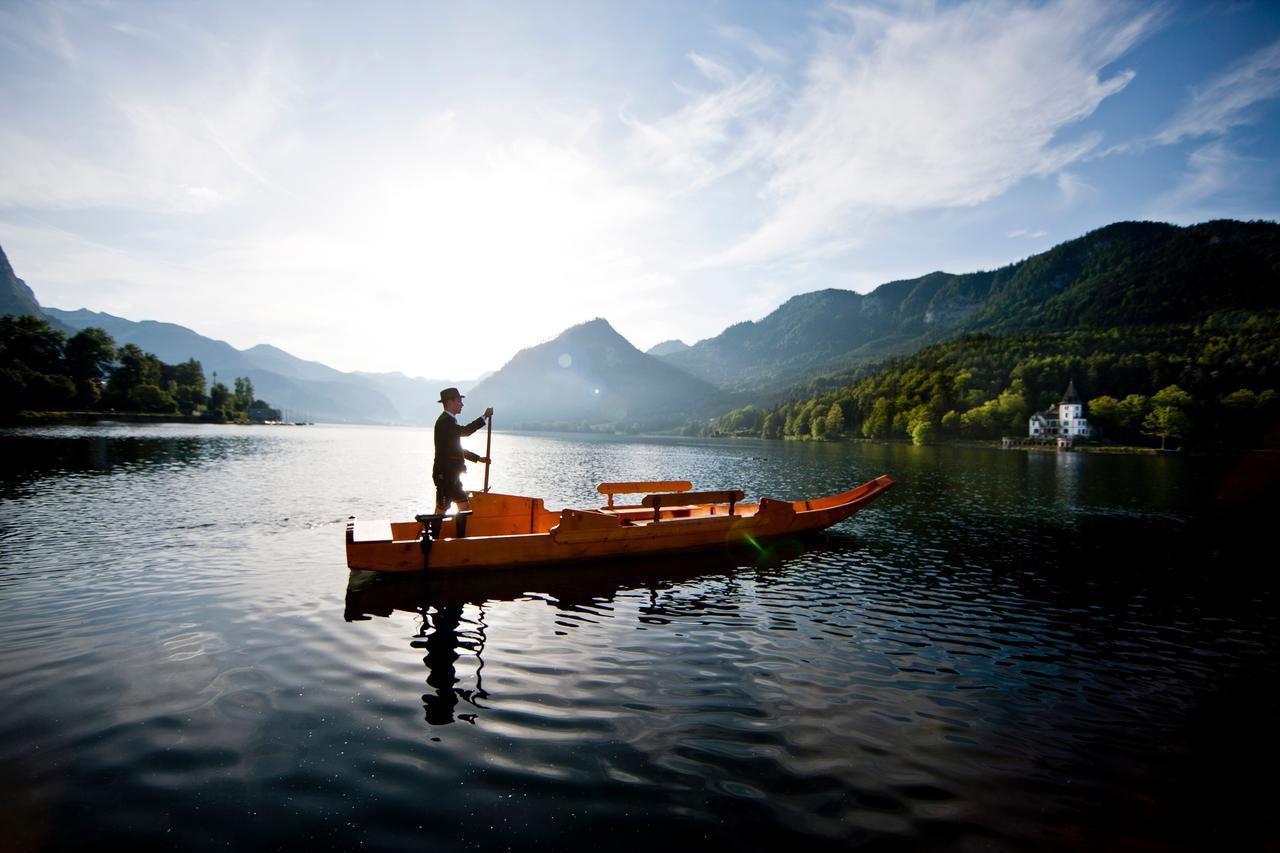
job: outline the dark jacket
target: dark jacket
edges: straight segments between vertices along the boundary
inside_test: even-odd
[[[465,461],[479,461],[482,457],[463,448],[460,441],[462,437],[471,435],[486,424],[483,416],[465,425],[458,424],[455,418],[447,412],[442,412],[435,424],[434,433],[435,456],[432,473],[459,474],[466,470]]]

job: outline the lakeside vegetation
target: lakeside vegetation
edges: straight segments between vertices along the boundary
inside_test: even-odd
[[[0,415],[13,417],[19,413],[34,411],[47,415],[63,412],[132,414],[155,417],[177,416],[214,422],[247,422],[249,409],[270,409],[267,402],[254,399],[254,387],[248,377],[236,377],[231,388],[219,381],[208,387],[201,363],[193,359],[171,366],[133,344],[118,346],[110,334],[99,328],[85,328],[69,338],[42,319],[28,315],[7,315],[0,319]]]
[[[1069,381],[1074,381],[1092,427],[1108,441],[1133,445],[1165,445],[1174,441],[1212,447],[1259,447],[1280,417],[1280,313],[1223,312],[1201,323],[1048,333],[1029,332],[1005,336],[971,335],[925,348],[912,355],[813,380],[794,399],[769,407],[745,406],[712,421],[701,433],[711,436],[748,435],[770,438],[841,440],[849,438],[908,439],[921,444],[940,440],[985,439],[1027,435],[1029,416],[1059,401]]]

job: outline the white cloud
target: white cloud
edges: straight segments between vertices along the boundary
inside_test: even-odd
[[[689,104],[672,114],[653,122],[646,122],[624,111],[619,117],[633,133],[626,159],[632,170],[642,180],[655,171],[662,176],[676,179],[681,193],[699,189],[741,168],[758,155],[762,129],[761,114],[770,107],[780,87],[778,80],[758,71],[737,78],[723,66],[700,57],[691,57],[702,72],[723,83],[723,87],[715,91],[694,96]]]
[[[758,61],[765,64],[785,64],[788,59],[787,55],[781,50],[767,43],[755,31],[740,26],[725,24],[718,27],[718,32],[728,41],[741,45]]]
[[[1154,200],[1152,208],[1156,218],[1172,221],[1192,221],[1201,217],[1211,208],[1213,201],[1223,193],[1241,185],[1244,178],[1257,164],[1250,158],[1244,157],[1235,152],[1225,140],[1217,139],[1192,152],[1188,158],[1186,171],[1176,186],[1167,193]]]
[[[1097,196],[1097,189],[1078,174],[1065,170],[1057,174],[1057,186],[1064,206],[1073,206],[1084,200],[1091,200]]]
[[[708,261],[714,264],[752,263],[810,248],[848,227],[848,217],[864,210],[881,214],[977,204],[1004,193],[1026,177],[1051,174],[1079,160],[1098,143],[1095,135],[1066,139],[1061,136],[1129,83],[1134,73],[1122,70],[1104,78],[1101,72],[1154,27],[1154,12],[1117,13],[1115,6],[1091,0],[1067,0],[1051,4],[972,3],[936,10],[931,6],[843,9],[844,23],[821,34],[802,89],[792,104],[762,103],[784,89],[752,78],[750,110],[708,109],[743,91],[745,80],[695,105],[715,113],[717,134],[697,133],[696,108],[658,123],[673,161],[712,177],[750,165],[761,165],[772,174],[761,194],[767,214],[750,235]],[[739,133],[726,144],[730,116],[744,123]],[[706,166],[712,149],[723,153],[719,172]]]
[[[1192,92],[1190,101],[1157,137],[1156,141],[1162,144],[1171,144],[1187,138],[1226,134],[1232,128],[1252,122],[1257,104],[1280,97],[1280,40],[1238,61],[1222,74]]]
[[[203,74],[162,81],[106,75],[101,67],[90,68],[76,84],[86,88],[76,95],[89,101],[96,113],[77,117],[71,133],[55,123],[15,122],[0,132],[0,204],[50,210],[84,207],[109,207],[177,213],[201,213],[235,201],[256,187],[282,191],[268,176],[268,163],[287,159],[289,137],[278,136],[298,92],[289,58],[268,42],[251,55],[214,44],[202,58]],[[83,57],[80,64],[92,65],[92,57]]]

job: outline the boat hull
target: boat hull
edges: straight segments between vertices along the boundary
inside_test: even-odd
[[[452,573],[507,569],[606,559],[685,553],[817,532],[849,518],[895,484],[891,477],[882,476],[849,491],[819,499],[792,502],[764,498],[758,503],[730,507],[711,505],[664,506],[659,511],[643,506],[612,507],[600,510],[565,509],[557,513],[546,511],[540,499],[490,493],[474,495],[464,537],[458,537],[455,522],[447,520],[438,538],[423,545],[420,523],[348,522],[346,533],[347,564],[350,569],[396,572]]]

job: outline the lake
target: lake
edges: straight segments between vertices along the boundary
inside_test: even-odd
[[[640,848],[720,843],[754,851],[792,842],[807,849],[1273,849],[1280,839],[1276,782],[1280,619],[1275,551],[1280,461],[1270,456],[1195,458],[1036,453],[981,449],[494,433],[493,489],[545,497],[548,507],[599,504],[598,481],[674,478],[786,499],[834,493],[887,472],[899,485],[869,508],[816,540],[744,552],[431,581],[348,573],[342,545],[346,516],[407,518],[431,508],[431,433],[424,428],[107,425],[4,429],[0,490],[0,787],[6,850],[72,849],[113,840],[153,848],[458,850]],[[465,483],[479,489],[484,468],[473,465]]]

